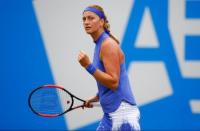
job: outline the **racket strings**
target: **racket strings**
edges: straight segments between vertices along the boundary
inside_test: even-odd
[[[37,113],[42,114],[61,114],[65,111],[70,108],[71,100],[71,98],[67,93],[60,89],[52,88],[45,88],[38,90],[34,92],[31,98],[31,103],[33,108]],[[67,104],[62,104],[61,98],[62,100],[63,98],[69,102],[64,102]]]

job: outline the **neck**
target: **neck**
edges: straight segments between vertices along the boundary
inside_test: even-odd
[[[103,31],[105,30],[101,29],[97,31],[92,33],[91,36],[93,39],[93,41],[96,41],[98,39],[102,32],[105,32]]]

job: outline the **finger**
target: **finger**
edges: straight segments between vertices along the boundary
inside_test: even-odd
[[[86,55],[86,53],[82,50],[79,52],[84,55]]]
[[[90,104],[87,100],[84,105],[86,106],[84,107],[90,108]]]
[[[90,104],[90,108],[94,107],[92,106],[94,105]]]
[[[79,59],[85,58],[84,57],[85,55],[80,53],[79,55]]]
[[[85,54],[81,52],[80,52],[79,56],[82,58],[86,55]]]

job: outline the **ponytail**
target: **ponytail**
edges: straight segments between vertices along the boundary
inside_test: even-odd
[[[117,38],[113,36],[110,32],[110,29],[109,31],[106,27],[106,29],[104,28],[106,33],[109,34],[109,35],[113,40],[117,42],[118,45],[119,43],[119,42]]]

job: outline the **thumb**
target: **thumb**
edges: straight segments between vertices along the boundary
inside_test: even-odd
[[[86,54],[85,51],[81,50],[80,51],[81,54]]]

